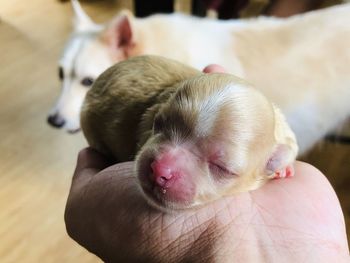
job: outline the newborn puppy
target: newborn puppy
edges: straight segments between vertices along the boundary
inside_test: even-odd
[[[118,161],[136,160],[136,173],[143,193],[149,202],[162,209],[183,209],[206,203],[227,195],[256,189],[272,178],[288,177],[293,175],[292,165],[298,150],[295,137],[278,108],[271,103],[258,91],[240,79],[228,74],[205,74],[175,61],[155,56],[141,56],[117,64],[106,71],[100,76],[86,96],[81,115],[81,126],[85,136],[92,147]]]

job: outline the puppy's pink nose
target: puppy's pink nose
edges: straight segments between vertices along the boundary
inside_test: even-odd
[[[173,178],[175,173],[174,172],[170,166],[165,164],[157,160],[152,162],[151,166],[153,173],[154,184],[155,183],[161,187],[166,187],[168,186],[168,182]]]

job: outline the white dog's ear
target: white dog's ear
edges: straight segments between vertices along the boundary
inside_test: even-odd
[[[94,30],[98,30],[102,28],[102,26],[97,24],[94,22],[92,20],[86,13],[82,8],[78,0],[71,0],[72,8],[73,6],[74,16],[73,23],[75,32],[89,31]]]
[[[113,51],[127,53],[130,48],[134,45],[135,36],[134,35],[135,33],[133,27],[133,21],[134,17],[131,12],[127,10],[124,10],[117,15],[107,27],[104,37]]]

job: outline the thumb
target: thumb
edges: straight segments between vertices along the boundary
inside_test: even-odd
[[[204,74],[205,73],[227,73],[227,72],[222,66],[215,64],[211,64],[207,66],[203,69]]]
[[[90,147],[81,150],[78,155],[77,162],[75,170],[73,177],[73,180],[76,180],[80,178],[86,180],[88,180],[93,176],[102,170],[113,164],[105,157],[105,156]]]

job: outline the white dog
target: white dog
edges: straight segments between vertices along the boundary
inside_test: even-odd
[[[144,54],[151,54],[164,56],[183,62],[200,69],[211,63],[217,63],[226,68],[229,72],[247,80],[260,89],[267,97],[281,108],[297,137],[302,154],[350,115],[350,4],[337,6],[284,19],[261,17],[254,19],[221,21],[205,18],[196,18],[180,14],[156,15],[141,19],[133,17],[130,12],[123,12],[115,17],[112,22],[104,26],[95,24],[83,11],[77,1],[72,1],[75,14],[75,25],[74,32],[67,44],[60,62],[60,77],[62,81],[62,93],[56,105],[52,110],[48,119],[49,123],[56,127],[62,127],[70,132],[79,131],[79,115],[81,106],[87,91],[99,74],[115,63],[129,57]]]

